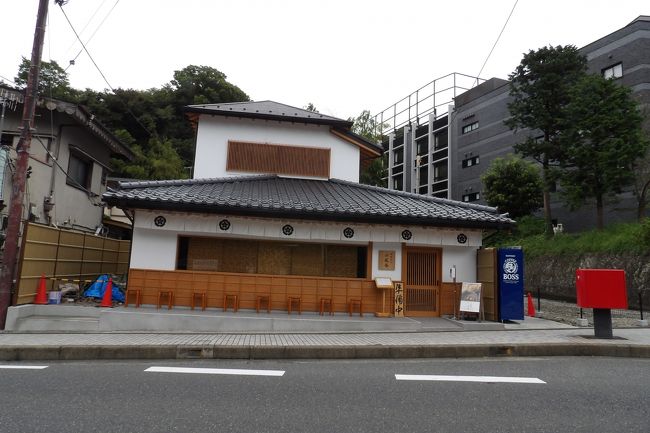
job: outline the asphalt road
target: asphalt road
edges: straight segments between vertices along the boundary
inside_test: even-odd
[[[42,369],[0,369],[0,432],[305,432],[535,432],[646,432],[650,431],[650,360],[582,357],[537,359],[523,358],[418,360],[290,361],[165,361],[4,363],[0,366],[48,366]],[[176,372],[144,371],[153,367],[213,369],[192,374]],[[502,383],[501,380],[536,381],[546,383]],[[466,382],[458,380],[483,380],[487,382]],[[430,375],[445,375],[432,381]],[[426,375],[426,378],[400,375]]]

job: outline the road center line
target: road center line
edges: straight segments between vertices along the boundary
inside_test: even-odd
[[[274,376],[278,377],[284,375],[285,371],[279,370],[258,370],[234,369],[197,368],[173,367],[164,367],[154,366],[146,369],[145,372],[183,373],[196,374],[206,374],[229,375],[267,376]]]
[[[43,369],[48,368],[48,366],[28,365],[0,365],[0,369]]]
[[[447,381],[470,382],[497,383],[521,383],[546,384],[546,382],[537,378],[523,377],[509,377],[487,376],[465,376],[443,375],[415,375],[395,374],[396,380],[425,381]]]

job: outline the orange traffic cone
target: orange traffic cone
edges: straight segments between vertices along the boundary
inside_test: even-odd
[[[100,307],[112,307],[112,278],[109,278],[108,283],[107,283]]]
[[[34,300],[34,304],[38,304],[41,305],[46,304],[48,303],[46,287],[46,283],[45,274],[42,274],[41,278],[40,279],[36,296]]]
[[[533,317],[537,316],[536,315],[536,312],[531,294],[530,292],[527,293],[528,307],[528,316]]]

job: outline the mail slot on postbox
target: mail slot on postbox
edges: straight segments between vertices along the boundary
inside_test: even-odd
[[[585,308],[608,309],[628,309],[625,275],[624,270],[608,269],[576,269],[576,276],[577,303],[579,307]]]

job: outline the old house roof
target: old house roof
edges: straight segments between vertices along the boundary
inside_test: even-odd
[[[184,107],[184,111],[188,113],[191,121],[196,123],[198,114],[205,114],[228,117],[234,117],[269,120],[330,126],[333,134],[360,147],[376,156],[381,155],[382,147],[351,131],[353,122],[311,111],[272,101],[265,101],[207,104],[191,105]]]
[[[103,197],[107,204],[126,209],[152,209],[254,216],[366,223],[481,228],[503,228],[512,226],[514,221],[499,213],[495,208],[396,191],[333,179],[327,181],[279,177],[274,175],[261,175],[208,179],[130,182],[120,183],[120,189],[107,191]]]
[[[95,117],[88,109],[80,105],[55,99],[47,98],[39,96],[37,100],[37,107],[59,112],[67,114],[77,122],[86,128],[99,139],[115,154],[123,156],[132,161],[136,157],[129,148],[100,122]],[[0,84],[0,98],[5,100],[14,105],[23,104],[24,100],[24,96],[23,91],[6,86]]]

